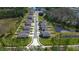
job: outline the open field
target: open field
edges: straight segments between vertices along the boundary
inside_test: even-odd
[[[9,18],[5,19],[0,19],[0,36],[5,36],[9,34],[13,34],[15,31],[19,23],[18,24],[18,20],[21,20],[18,18]]]

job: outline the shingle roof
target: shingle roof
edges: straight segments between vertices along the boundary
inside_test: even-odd
[[[40,34],[40,36],[45,37],[50,37],[50,33],[47,31],[41,31]]]

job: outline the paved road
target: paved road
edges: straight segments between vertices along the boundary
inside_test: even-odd
[[[36,46],[40,46],[41,45],[39,41],[39,32],[38,19],[38,13],[39,12],[35,11],[33,16],[34,18],[34,32],[32,37],[32,41],[30,45],[29,46],[29,47]]]
[[[39,40],[39,31],[38,27],[39,29],[38,22],[38,14],[37,10],[34,14],[34,36],[32,37],[32,41],[33,40],[31,45],[34,46],[39,46],[40,45]]]

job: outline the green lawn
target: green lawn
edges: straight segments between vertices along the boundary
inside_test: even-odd
[[[79,48],[75,47],[67,47],[67,51],[79,51]]]
[[[43,20],[43,16],[38,16],[38,19],[39,21]]]
[[[40,38],[39,40],[41,44],[46,45],[44,46],[52,45],[52,42],[50,38]]]
[[[50,24],[52,23],[47,22],[47,27],[48,31],[52,34],[50,35],[54,35],[52,33],[56,32],[55,31],[55,29],[54,25]]]
[[[41,44],[46,45],[44,46],[55,45],[74,45],[79,44],[79,39],[77,38],[60,38],[62,39],[52,38],[54,39],[48,38],[49,39],[45,38],[47,39],[43,38],[40,38],[39,40]]]
[[[19,38],[21,39],[17,38],[13,38],[15,39],[0,39],[0,47],[21,47],[26,46],[31,42],[31,38]]]

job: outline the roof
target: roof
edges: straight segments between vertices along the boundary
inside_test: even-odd
[[[56,32],[62,32],[60,31],[64,29],[60,26],[56,26],[55,30],[56,28]]]
[[[50,33],[47,31],[41,31],[40,34],[42,37],[50,37]]]
[[[32,19],[32,15],[30,15],[29,14],[28,19]]]
[[[24,26],[24,28],[22,29],[26,30],[30,30],[30,26]]]
[[[17,37],[20,38],[21,38],[24,37],[22,38],[28,37],[29,34],[24,32],[20,32]]]
[[[28,22],[24,24],[26,25],[24,26],[30,26],[32,24]]]
[[[42,31],[46,31],[48,29],[45,27],[40,27],[41,32]]]

